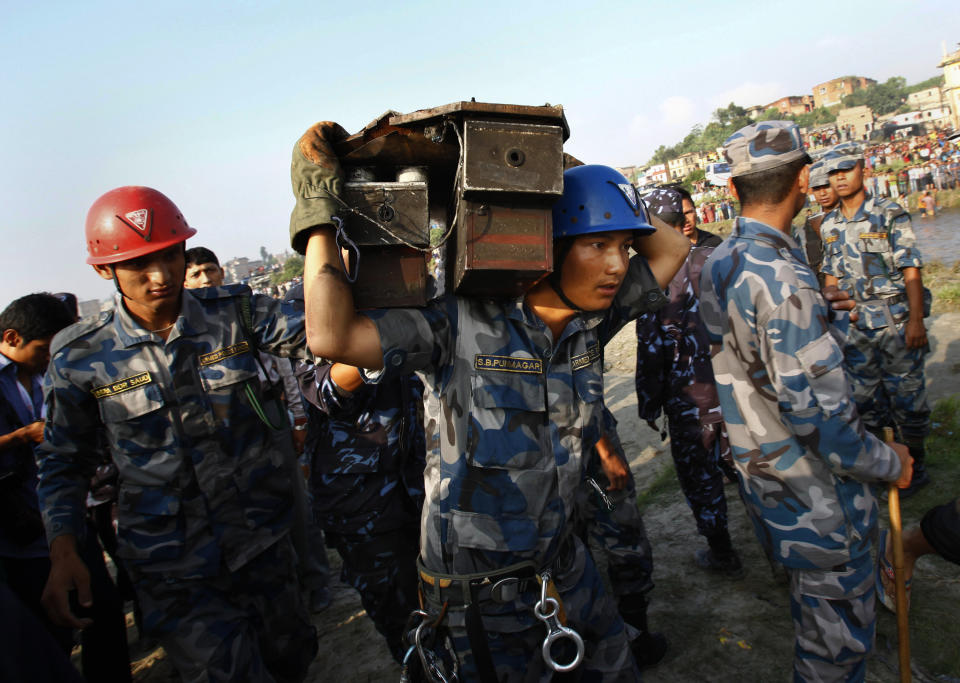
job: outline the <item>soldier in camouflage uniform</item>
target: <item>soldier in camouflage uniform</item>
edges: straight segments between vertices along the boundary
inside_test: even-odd
[[[809,161],[795,123],[771,121],[749,125],[733,134],[723,145],[731,170],[731,191],[741,200],[742,210],[729,238],[716,249],[703,268],[701,316],[714,342],[723,342],[713,364],[743,498],[758,537],[769,557],[785,566],[790,580],[790,599],[796,634],[794,676],[799,681],[864,680],[865,659],[873,644],[876,605],[870,547],[879,512],[871,483],[896,480],[901,487],[910,481],[910,459],[906,448],[898,443],[890,448],[865,430],[849,395],[841,348],[827,322],[829,312],[802,252],[790,234],[792,219],[803,205],[807,189]]]
[[[393,657],[400,663],[407,647],[403,644],[404,628],[411,613],[418,608],[416,559],[419,552],[420,520],[424,495],[423,486],[425,443],[421,416],[423,387],[417,376],[409,375],[378,384],[364,385],[358,370],[349,366],[300,364],[297,373],[307,408],[308,424],[305,452],[310,461],[310,481],[315,519],[343,560],[341,578],[359,592],[365,610],[385,639]]]
[[[636,323],[638,342],[636,370],[636,387],[639,416],[656,430],[655,420],[665,412],[669,428],[671,453],[681,488],[693,513],[699,533],[707,539],[708,548],[695,551],[694,559],[700,567],[736,578],[743,577],[743,566],[732,544],[727,525],[727,507],[720,464],[721,450],[727,451],[722,419],[710,359],[709,339],[699,317],[699,278],[703,263],[721,239],[698,229],[704,235],[691,250],[684,265],[669,284],[669,304],[658,311],[641,316]],[[680,232],[684,228],[683,195],[674,188],[661,188],[648,193],[644,199],[651,211]]]
[[[820,206],[820,211],[808,217],[800,228],[794,230],[793,235],[806,256],[807,263],[818,277],[818,282],[823,286],[824,277],[821,272],[823,257],[823,245],[821,237],[821,227],[825,217],[835,208],[839,201],[837,194],[830,184],[829,177],[825,162],[821,159],[811,165],[809,174],[810,178],[810,191]]]
[[[602,432],[602,345],[628,320],[663,303],[662,290],[686,255],[685,240],[670,231],[648,227],[640,198],[622,175],[606,167],[584,166],[565,172],[564,195],[554,208],[555,262],[563,272],[554,284],[543,280],[519,299],[502,301],[446,296],[421,309],[394,309],[356,313],[342,269],[331,217],[338,205],[329,194],[336,194],[342,174],[329,146],[329,137],[343,132],[333,124],[318,124],[303,136],[294,151],[292,176],[297,203],[290,223],[293,248],[306,252],[304,279],[311,350],[317,355],[364,368],[367,381],[374,382],[416,372],[424,382],[427,449],[420,563],[421,588],[430,618],[448,628],[462,679],[488,681],[550,680],[552,673],[539,653],[546,631],[533,612],[545,594],[562,601],[567,625],[584,638],[585,656],[576,673],[592,680],[636,680],[639,675],[628,647],[626,630],[583,544],[569,532],[575,494],[583,478],[584,450],[599,440]],[[638,257],[627,259],[634,232],[653,233],[637,239]],[[558,652],[560,663],[572,663],[569,652]]]
[[[915,463],[914,479],[904,498],[930,481],[925,465],[924,440],[930,429],[930,413],[924,379],[924,360],[928,347],[923,317],[928,313],[921,273],[922,261],[908,213],[895,202],[867,193],[863,185],[863,155],[855,142],[835,146],[824,158],[832,185],[841,202],[824,220],[821,229],[825,251],[823,269],[826,285],[837,284],[857,300],[859,319],[850,328],[845,350],[846,366],[853,387],[854,399],[868,429],[877,433],[885,426],[897,426],[901,440],[909,447]]]
[[[184,681],[302,681],[317,649],[316,637],[298,588],[294,551],[289,537],[292,483],[285,461],[290,444],[289,427],[273,430],[260,419],[270,408],[257,376],[256,349],[282,355],[305,354],[304,316],[242,286],[183,291],[185,240],[195,233],[169,198],[150,188],[126,187],[108,192],[93,205],[87,218],[88,260],[102,277],[113,280],[117,289],[113,308],[67,328],[54,339],[45,387],[48,421],[40,450],[39,496],[51,549],[52,569],[43,600],[52,617],[75,628],[85,625],[68,603],[68,592],[75,589],[80,608],[90,604],[88,572],[76,552],[78,534],[83,533],[83,504],[90,476],[99,459],[97,434],[104,431],[118,475],[118,552],[132,577],[143,614],[144,635],[158,639]]]

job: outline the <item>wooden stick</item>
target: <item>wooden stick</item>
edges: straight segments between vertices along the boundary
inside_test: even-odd
[[[888,489],[888,504],[891,532],[890,536],[892,546],[895,577],[897,629],[900,679],[901,683],[908,683],[912,680],[910,664],[909,620],[904,569],[904,556],[902,536],[902,525],[899,495],[899,490],[895,483],[891,482]],[[894,439],[893,429],[889,427],[884,427],[883,431],[885,443],[892,443]]]

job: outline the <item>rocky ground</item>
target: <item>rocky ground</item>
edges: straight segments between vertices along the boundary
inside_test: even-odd
[[[693,552],[703,544],[687,506],[674,482],[668,444],[636,417],[633,381],[635,342],[633,327],[626,327],[606,348],[606,397],[619,422],[619,432],[641,492],[655,485],[658,491],[645,505],[644,514],[656,561],[651,624],[670,638],[671,648],[663,663],[643,673],[647,682],[729,681],[739,679],[757,681],[790,681],[793,641],[787,589],[781,572],[772,571],[764,558],[732,485],[727,487],[731,534],[748,570],[746,577],[737,581],[710,575],[695,566]],[[311,667],[309,682],[397,681],[400,673],[364,612],[354,591],[335,579],[332,583],[333,605],[313,619],[319,632],[320,654]],[[914,658],[914,681],[960,681],[960,670],[944,670],[925,658],[926,640],[936,640],[939,625],[956,623],[955,613],[960,603],[960,571],[942,560],[924,558],[918,565],[912,612],[918,654]],[[933,348],[927,366],[929,391],[933,400],[960,392],[960,313],[946,313],[928,321]],[[897,681],[896,619],[881,609],[878,625],[877,649],[869,665],[868,681]],[[145,652],[136,649],[135,680],[154,682],[175,679],[161,649]],[[332,551],[330,557],[335,574],[340,561]],[[956,651],[956,640],[942,647]],[[905,523],[917,522],[905,513]]]

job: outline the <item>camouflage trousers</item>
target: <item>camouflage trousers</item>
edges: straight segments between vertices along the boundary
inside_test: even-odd
[[[894,329],[889,327],[862,330],[851,324],[845,352],[846,366],[853,390],[853,396],[866,428],[875,432],[886,426],[896,425],[900,431],[900,437],[907,445],[921,443],[929,432],[930,414],[924,377],[924,349],[907,349],[903,340],[903,322]]]
[[[699,408],[685,401],[671,400],[664,407],[668,422],[672,457],[681,488],[696,521],[698,532],[702,535],[708,537],[727,531],[727,505],[724,491],[723,476],[719,464],[716,440],[712,433],[706,436],[699,418]]]
[[[142,612],[145,635],[158,639],[183,680],[189,683],[205,681],[301,682],[318,650],[316,631],[312,625],[297,582],[296,558],[290,538],[284,537],[238,570],[207,579],[168,579],[160,575],[138,572],[132,577]]]
[[[407,646],[403,643],[404,629],[411,613],[419,607],[416,560],[419,553],[419,524],[415,519],[408,526],[377,535],[326,533],[327,541],[336,548],[343,561],[340,579],[358,591],[364,608],[377,629],[385,639],[393,657],[398,663],[402,661]]]
[[[874,586],[874,565],[868,553],[847,563],[842,571],[789,569],[791,612],[795,629],[794,681],[863,681],[866,673],[866,658],[873,646],[875,633],[876,597]]]
[[[586,548],[578,538],[572,538],[568,557],[562,560],[554,578],[566,617],[566,626],[575,630],[583,639],[585,646],[584,660],[573,673],[572,680],[634,683],[641,678],[629,646],[628,631],[602,581]],[[544,662],[541,652],[547,629],[534,615],[533,609],[540,597],[540,588],[536,588],[523,593],[508,605],[481,605],[482,620],[498,683],[525,683],[554,680],[555,673]],[[463,608],[448,608],[446,621],[460,669],[460,680],[471,681],[481,680],[466,628]],[[572,660],[573,652],[558,644],[552,649],[557,661],[566,663]],[[429,611],[435,615],[440,606],[427,603]]]
[[[625,595],[646,594],[654,588],[652,550],[637,502],[637,496],[634,477],[630,472],[628,485],[621,491],[607,491],[609,481],[598,466],[588,473],[603,490],[612,507],[611,509],[597,491],[587,483],[581,483],[577,497],[575,533],[590,547],[602,554],[601,564],[605,564],[613,593],[617,599]],[[598,463],[600,459],[594,456],[592,460]]]

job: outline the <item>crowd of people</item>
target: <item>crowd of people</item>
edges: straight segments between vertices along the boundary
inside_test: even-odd
[[[0,675],[9,680],[81,680],[68,658],[77,631],[83,646],[82,674],[89,681],[131,680],[122,606],[132,599],[140,638],[160,644],[184,681],[303,681],[319,647],[311,618],[329,606],[327,545],[342,557],[341,578],[353,588],[407,680],[529,681],[573,674],[588,680],[633,681],[665,656],[669,640],[648,623],[654,557],[636,501],[636,486],[603,393],[603,347],[628,321],[637,320],[637,411],[654,431],[662,414],[681,488],[705,545],[691,554],[703,570],[732,581],[743,578],[743,563],[728,530],[724,480],[735,481],[764,551],[789,575],[790,614],[796,628],[795,680],[863,680],[874,637],[876,601],[891,605],[892,577],[886,535],[871,560],[878,525],[877,484],[895,481],[907,497],[929,482],[924,443],[931,424],[923,373],[929,298],[909,214],[871,183],[894,155],[920,158],[954,178],[958,150],[943,140],[863,148],[844,142],[812,162],[795,124],[774,121],[748,125],[725,141],[731,196],[742,208],[726,241],[697,226],[734,213],[732,200],[699,207],[683,188],[657,188],[643,198],[621,174],[606,166],[580,165],[565,170],[563,195],[553,207],[554,271],[515,300],[445,296],[422,307],[356,311],[338,242],[336,193],[343,175],[330,143],[344,132],[331,122],[314,125],[294,147],[291,246],[305,257],[303,281],[273,297],[225,283],[217,255],[185,243],[196,234],[172,200],[153,188],[119,187],[95,200],[86,218],[87,263],[117,291],[99,315],[78,321],[72,295],[30,294],[0,312],[0,477],[3,634],[21,647],[0,656]],[[955,563],[960,559],[960,501],[933,508],[907,537],[911,558],[935,551]],[[823,210],[793,228],[810,192]],[[876,433],[894,424],[899,443],[885,444]],[[603,553],[608,582],[601,577],[592,553]],[[104,550],[116,568],[115,581],[105,567]]]

